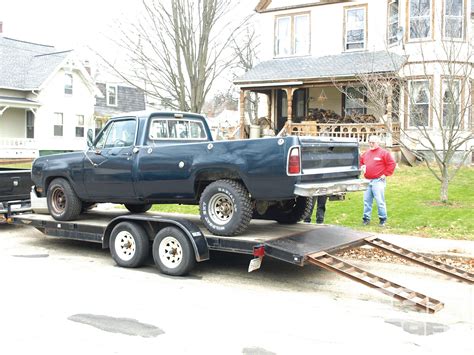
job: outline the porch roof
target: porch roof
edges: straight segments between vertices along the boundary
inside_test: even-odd
[[[8,96],[0,96],[0,107],[5,107],[26,108],[35,108],[41,106],[39,102],[25,98],[12,97]]]
[[[234,84],[244,86],[248,86],[252,84],[257,84],[272,83],[280,81],[320,81],[324,79],[341,78],[352,78],[357,75],[369,73],[387,73],[398,72],[406,60],[404,56],[399,55],[385,51],[370,52],[344,53],[343,54],[318,57],[307,56],[303,57],[282,58],[278,58],[262,62],[257,65],[238,79],[234,80]]]

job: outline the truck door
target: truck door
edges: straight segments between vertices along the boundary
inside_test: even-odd
[[[134,155],[133,150],[136,139],[137,123],[137,119],[125,119],[114,121],[108,124],[97,139],[95,145],[86,152],[86,156],[84,160],[84,182],[85,188],[89,195],[99,199],[104,199],[109,201],[131,199],[135,198],[132,169],[134,160]]]

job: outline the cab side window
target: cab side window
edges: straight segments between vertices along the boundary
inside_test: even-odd
[[[102,133],[99,138],[96,144],[97,149],[107,148],[124,147],[132,146],[134,144],[136,129],[136,120],[122,120],[120,121],[116,121],[109,125],[107,127]]]

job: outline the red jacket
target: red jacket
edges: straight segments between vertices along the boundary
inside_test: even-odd
[[[363,154],[361,155],[360,160],[361,165],[366,165],[365,177],[368,179],[374,179],[379,178],[383,175],[388,176],[392,175],[394,171],[396,166],[396,162],[388,151],[378,146],[375,150],[368,150]]]

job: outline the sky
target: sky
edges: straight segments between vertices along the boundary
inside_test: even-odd
[[[3,24],[3,36],[30,42],[52,45],[61,50],[74,49],[79,51],[87,46],[100,47],[105,41],[105,36],[110,35],[118,19],[135,18],[137,13],[141,0],[78,0],[74,1],[66,0],[0,0],[0,20]]]

